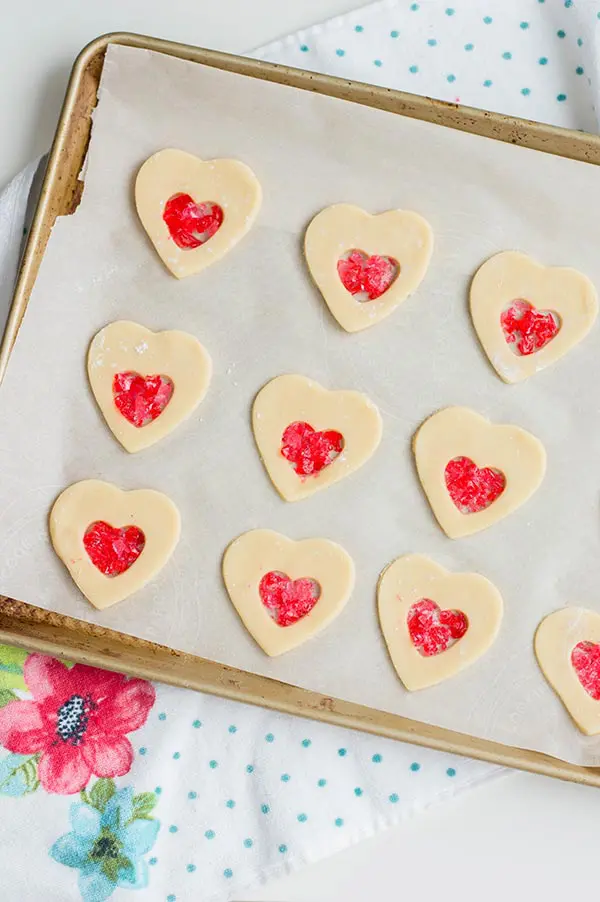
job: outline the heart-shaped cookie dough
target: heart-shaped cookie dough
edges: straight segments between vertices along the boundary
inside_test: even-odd
[[[587,735],[600,735],[600,613],[577,607],[566,607],[545,617],[538,626],[535,637],[535,653],[540,667],[545,677],[558,696],[581,731]]]
[[[451,539],[479,532],[506,516],[527,501],[539,486],[545,473],[546,461],[545,449],[539,440],[518,426],[493,424],[472,410],[460,407],[450,407],[433,414],[421,426],[414,437],[413,446],[419,478],[432,509],[441,527]]]
[[[150,446],[171,432],[192,413],[205,396],[211,379],[212,365],[210,357],[199,341],[188,333],[173,330],[155,333],[141,325],[128,321],[118,321],[110,324],[97,333],[90,345],[87,364],[89,381],[96,400],[109,428],[127,451],[134,453]]]
[[[276,656],[298,646],[329,625],[345,606],[353,589],[355,574],[353,561],[344,549],[332,541],[321,539],[292,540],[272,530],[256,529],[242,535],[230,544],[224,554],[222,568],[224,581],[231,600],[248,631],[268,655]]]
[[[377,409],[364,394],[354,391],[328,391],[317,383],[299,375],[284,375],[271,380],[257,395],[253,405],[252,418],[254,435],[261,457],[274,485],[285,500],[297,501],[340,480],[364,464],[378,447],[382,432],[381,418]]]
[[[305,237],[305,255],[311,274],[333,315],[347,332],[356,332],[375,324],[387,316],[419,286],[427,270],[433,249],[433,232],[426,220],[415,212],[392,209],[375,216],[351,204],[338,204],[329,207],[317,214],[308,226]]]
[[[479,339],[492,365],[506,383],[515,383],[527,378],[558,360],[586,336],[594,323],[598,310],[597,294],[593,284],[585,275],[571,268],[545,267],[523,253],[509,251],[496,254],[482,265],[473,278],[470,291],[471,316]]]
[[[434,685],[468,667],[489,649],[499,630],[503,609],[502,597],[494,585],[483,576],[473,573],[451,573],[423,555],[407,555],[397,559],[385,569],[380,578],[378,588],[378,610],[381,627],[393,665],[406,688],[416,690]]]
[[[251,228],[260,208],[262,195],[260,185],[251,169],[241,161],[225,159],[204,161],[193,155],[177,149],[164,149],[151,156],[140,168],[135,185],[135,199],[137,211],[142,224],[164,264],[178,279],[194,274],[223,257]]]
[[[104,609],[128,597],[156,576],[169,559],[178,541],[180,532],[180,518],[178,510],[168,497],[151,489],[124,491],[109,483],[98,480],[85,480],[72,485],[62,492],[53,505],[49,519],[50,537],[55,550],[83,594],[97,609]]]

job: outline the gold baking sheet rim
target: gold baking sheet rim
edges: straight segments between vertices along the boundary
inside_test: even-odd
[[[91,123],[106,47],[110,43],[148,49],[240,74],[276,82],[341,98],[452,128],[594,164],[600,164],[600,137],[356,82],[126,32],[101,36],[83,49],[74,64],[33,221],[24,250],[7,325],[0,348],[0,381],[6,369],[55,218],[75,212],[84,186],[79,180],[89,140]],[[590,768],[564,762],[546,755],[477,738],[299,688],[269,678],[236,669],[0,596],[0,643],[11,644],[81,662],[224,697],[423,746],[578,783],[600,786],[600,768]]]

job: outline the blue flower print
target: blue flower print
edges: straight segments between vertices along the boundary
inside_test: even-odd
[[[50,856],[59,863],[80,870],[78,884],[83,902],[103,902],[110,897],[116,888],[143,889],[148,885],[148,868],[144,856],[154,845],[160,825],[159,821],[147,815],[157,801],[153,793],[145,793],[135,796],[131,787],[116,791],[112,780],[98,780],[89,793],[82,793],[84,801],[73,804],[70,810],[71,831],[58,839],[50,850]]]

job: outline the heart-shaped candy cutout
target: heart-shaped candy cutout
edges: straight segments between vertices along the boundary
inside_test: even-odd
[[[138,527],[133,525],[120,528],[116,528],[103,521],[97,521],[89,525],[83,536],[83,543],[87,553],[95,567],[106,576],[113,577],[121,574],[128,570],[139,557],[145,547],[145,535]]]
[[[223,159],[204,161],[193,155],[177,149],[166,149],[152,155],[140,168],[135,185],[135,203],[140,220],[163,263],[179,279],[198,272],[220,259],[232,249],[251,228],[258,214],[262,196],[260,185],[251,169],[240,161]]]
[[[208,353],[194,336],[178,331],[153,332],[138,324],[127,321],[117,321],[103,328],[92,340],[88,354],[88,375],[91,388],[107,424],[120,443],[131,453],[150,446],[170,433],[184,420],[191,415],[206,394],[211,378],[212,364]]]
[[[217,204],[210,202],[203,202],[198,205],[189,194],[176,194],[166,202],[163,213],[163,219],[175,244],[181,249],[193,249],[201,246],[215,234],[222,225],[224,216],[222,208]]]
[[[399,271],[398,262],[389,257],[377,255],[368,256],[359,250],[354,249],[338,260],[337,266],[338,274],[345,288],[357,301],[374,301],[387,291],[397,276]]]
[[[418,474],[429,503],[442,529],[452,538],[470,535],[490,526],[520,507],[538,488],[544,476],[546,464],[545,450],[537,438],[516,426],[493,424],[468,408],[450,407],[433,414],[421,426],[414,437],[413,446]],[[485,462],[486,466],[480,468],[477,463]]]
[[[535,637],[535,653],[542,672],[583,734],[593,736],[600,734],[600,616],[597,612],[577,607],[566,607],[546,616],[538,626]]]
[[[379,446],[382,430],[381,418],[377,409],[364,394],[353,391],[328,391],[317,383],[299,375],[284,375],[271,380],[257,395],[253,405],[252,418],[253,431],[260,455],[273,483],[283,498],[289,501],[299,500],[343,478],[364,464]]]
[[[281,446],[281,453],[292,465],[295,471],[300,477],[304,477],[318,474],[323,468],[329,465],[336,459],[343,449],[344,441],[342,434],[334,430],[316,431],[310,424],[303,422],[295,422],[286,427],[282,437]]]
[[[439,606],[432,600],[427,598],[422,598],[413,604],[408,611],[407,620],[408,631],[412,642],[421,655],[427,657],[439,654],[445,651],[459,639],[463,637],[468,628],[468,621],[463,611],[453,610],[440,610]]]
[[[305,237],[305,255],[310,272],[332,314],[347,332],[356,332],[375,324],[387,316],[419,286],[427,270],[433,247],[433,234],[430,226],[421,216],[411,211],[391,210],[373,216],[361,208],[348,204],[337,204],[319,212],[308,226]]]
[[[473,278],[470,291],[471,316],[479,339],[491,363],[505,382],[514,383],[527,378],[558,360],[586,336],[596,319],[598,308],[596,289],[586,276],[572,268],[546,267],[522,253],[507,251],[495,255],[482,265]]]
[[[110,484],[99,480],[86,480],[72,485],[62,492],[53,505],[49,520],[50,536],[54,549],[80,590],[96,608],[103,609],[124,599],[141,588],[158,574],[171,555],[179,539],[180,521],[178,510],[168,497],[157,491],[146,489],[125,492]]]
[[[263,576],[259,585],[259,593],[263,604],[273,619],[279,626],[286,627],[295,623],[310,613],[319,599],[321,592],[320,587],[316,581],[310,578],[303,577],[292,581],[286,574],[279,571],[270,571]]]
[[[559,317],[551,311],[538,311],[534,306],[524,299],[516,299],[501,313],[501,324],[505,339],[515,354],[519,356],[526,356],[536,353],[548,344],[557,334],[560,328]]]
[[[445,481],[448,492],[458,510],[463,514],[474,513],[486,509],[502,494],[506,485],[504,474],[497,470],[488,467],[480,468],[469,458],[462,456],[449,461],[445,469]]]
[[[169,378],[161,375],[152,375],[144,377],[134,371],[115,373],[113,380],[113,393],[115,405],[119,411],[131,424],[137,428],[143,427],[154,421],[163,411],[171,399],[173,392],[173,383]]]
[[[486,652],[497,636],[502,618],[503,602],[499,592],[491,582],[479,574],[467,573],[450,573],[432,560],[422,555],[408,555],[399,558],[384,570],[378,585],[378,611],[381,627],[394,668],[407,689],[415,690],[434,685],[468,667]]]
[[[225,551],[222,568],[225,585],[232,602],[248,631],[267,654],[273,656],[281,654],[301,644],[328,626],[343,609],[352,591],[355,573],[353,561],[340,545],[325,539],[307,539],[297,542],[270,530],[258,529],[244,534],[231,543]]]

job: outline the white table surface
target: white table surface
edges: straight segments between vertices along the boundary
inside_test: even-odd
[[[523,774],[508,775],[420,815],[401,826],[246,896],[247,902],[364,902],[365,898],[385,902],[399,898],[472,902],[505,902],[507,898],[557,900],[576,897],[597,884],[597,843],[600,797],[595,790]],[[235,52],[250,49],[286,33],[358,6],[356,0],[218,0],[170,0],[163,2],[144,0],[21,0],[17,3],[0,0],[0,118],[2,137],[0,148],[0,186],[29,160],[49,147],[73,58],[88,41],[105,32],[129,30]]]

